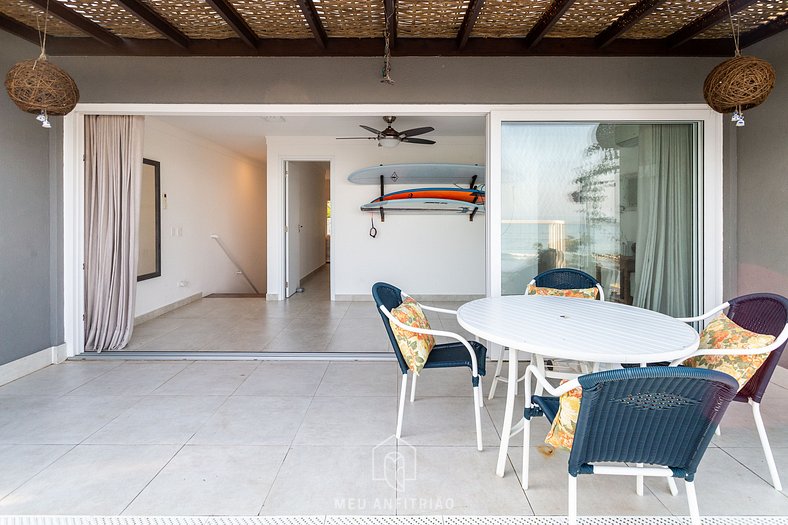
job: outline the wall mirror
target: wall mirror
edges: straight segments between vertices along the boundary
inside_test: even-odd
[[[161,223],[160,180],[160,162],[143,158],[143,164],[140,201],[140,207],[138,261],[137,282],[161,276]]]

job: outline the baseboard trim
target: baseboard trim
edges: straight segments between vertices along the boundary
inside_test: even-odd
[[[197,293],[182,299],[161,307],[136,317],[134,321],[135,326],[158,317],[179,308],[203,298],[203,293]]]
[[[468,294],[462,295],[440,294],[412,294],[413,297],[420,302],[445,302],[449,301],[454,302],[466,302],[486,297],[482,294]],[[340,302],[368,302],[373,301],[372,294],[336,294],[335,301]]]
[[[56,345],[10,362],[0,366],[0,386],[30,374],[47,366],[60,363],[66,360],[67,356],[67,351],[66,344]]]

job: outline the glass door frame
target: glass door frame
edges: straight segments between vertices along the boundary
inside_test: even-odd
[[[698,192],[699,198],[698,237],[703,240],[698,248],[698,268],[700,289],[696,290],[702,312],[723,303],[723,117],[704,104],[679,104],[675,105],[537,105],[511,110],[492,110],[488,116],[488,163],[486,189],[487,236],[487,274],[486,291],[488,296],[501,296],[501,264],[502,202],[501,198],[502,176],[502,126],[504,122],[567,123],[590,122],[694,122],[698,122]]]

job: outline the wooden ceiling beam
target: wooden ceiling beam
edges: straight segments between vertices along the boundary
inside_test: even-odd
[[[0,14],[0,29],[37,45],[40,45],[39,36],[38,31],[31,27],[1,13]]]
[[[397,40],[397,0],[384,0],[384,6],[385,22],[389,33],[390,45],[393,50],[396,46]]]
[[[259,38],[246,21],[238,12],[228,0],[205,0],[222,18],[235,32],[241,40],[251,47],[256,49],[259,42]]]
[[[637,4],[633,5],[630,9],[594,38],[598,47],[602,48],[608,45],[650,13],[665,0],[640,0]]]
[[[476,21],[484,3],[484,0],[470,0],[467,10],[457,36],[457,47],[461,50],[465,47],[471,34]]]
[[[693,20],[670,35],[666,37],[667,46],[672,48],[681,45],[710,28],[725,20],[727,21],[729,14],[727,2],[723,2],[710,11]],[[744,9],[758,1],[759,0],[732,0],[730,3],[730,12],[734,14]]]
[[[142,21],[167,39],[181,48],[187,49],[192,41],[186,35],[148,5],[139,0],[115,0],[115,1]]]
[[[394,56],[678,56],[706,56],[723,57],[732,55],[733,47],[730,38],[712,39],[696,39],[674,49],[667,49],[663,39],[618,39],[604,48],[597,47],[593,38],[546,38],[532,50],[525,47],[521,38],[470,38],[463,51],[457,49],[456,38],[431,39],[417,38],[400,39]],[[239,39],[206,40],[194,39],[188,51],[164,39],[125,39],[123,47],[113,48],[97,45],[95,41],[87,38],[48,37],[48,49],[52,56],[267,56],[285,57],[292,56],[317,57],[334,56],[357,57],[370,57],[379,56],[384,44],[383,38],[330,38],[326,48],[320,47],[313,38],[299,39],[261,39],[261,44],[255,51]]]
[[[315,6],[312,0],[296,0],[319,46],[324,49],[327,47],[328,39],[326,32],[320,19]]]
[[[566,11],[574,2],[574,0],[554,0],[525,37],[525,44],[526,48],[531,48],[537,45],[563,15]]]
[[[72,9],[57,1],[37,0],[27,0],[32,4],[45,11],[48,9],[50,14],[85,33],[106,45],[113,46],[119,46],[124,41],[121,38]]]
[[[764,24],[741,35],[740,40],[740,48],[745,48],[762,40],[768,38],[788,29],[788,14],[785,14],[766,24]]]

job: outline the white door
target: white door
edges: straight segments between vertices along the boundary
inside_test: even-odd
[[[300,233],[301,227],[299,223],[300,217],[300,175],[298,170],[290,170],[290,163],[285,161],[286,196],[286,297],[290,297],[295,294],[300,285]]]

